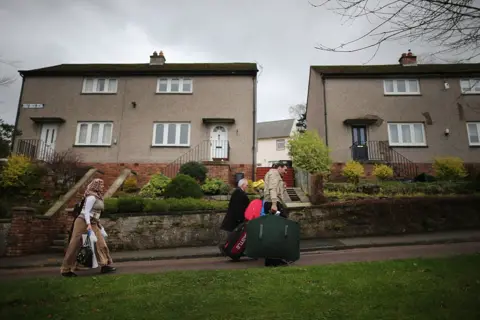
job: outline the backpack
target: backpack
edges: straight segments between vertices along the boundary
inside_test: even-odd
[[[85,203],[86,199],[84,196],[81,201],[76,203],[73,209],[73,213],[75,217],[72,223],[70,230],[68,239],[68,243],[70,243],[71,238],[73,231],[75,221],[78,217],[80,215]]]

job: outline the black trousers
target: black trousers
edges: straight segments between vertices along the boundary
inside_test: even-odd
[[[267,258],[265,258],[265,266],[267,267],[271,267],[282,266],[287,264],[283,259]],[[286,209],[281,202],[277,202],[277,210],[280,211],[280,216],[285,217],[283,218],[288,218],[288,214]],[[266,214],[275,214],[275,212],[271,212],[272,202],[265,202],[264,205],[264,209]]]

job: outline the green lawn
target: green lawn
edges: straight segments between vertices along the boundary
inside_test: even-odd
[[[0,319],[103,319],[206,319],[260,319],[366,319],[371,320],[388,319],[453,319],[457,320],[480,319],[480,255],[440,259],[345,264],[303,268],[297,267],[271,269],[267,268],[232,271],[175,272],[152,275],[126,275],[71,279],[55,278],[3,282],[0,286]]]

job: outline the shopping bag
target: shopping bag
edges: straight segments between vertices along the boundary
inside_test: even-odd
[[[98,241],[94,233],[89,231],[87,234],[82,235],[82,246],[80,250],[77,255],[77,262],[82,265],[88,268],[98,268],[98,263],[95,252],[95,243]]]

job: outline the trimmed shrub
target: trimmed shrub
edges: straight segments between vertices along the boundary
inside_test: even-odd
[[[163,195],[165,191],[166,186],[171,182],[171,179],[160,173],[156,174],[151,177],[149,182],[142,187],[139,193],[140,196],[146,198],[156,198]]]
[[[436,174],[436,176],[439,180],[443,180],[452,181],[463,179],[467,176],[467,172],[462,159],[457,157],[446,157],[442,158],[434,158],[433,168]]]
[[[384,164],[381,164],[377,165],[377,163],[374,167],[373,174],[378,179],[384,181],[382,180],[387,180],[392,178],[394,174],[393,169],[390,167]]]
[[[356,161],[347,161],[345,168],[344,166],[342,174],[347,178],[349,182],[356,184],[358,184],[360,180],[360,178],[364,176],[364,169],[363,165]]]
[[[124,181],[122,190],[127,193],[133,193],[137,191],[138,189],[137,184],[137,180],[135,176],[130,176]]]
[[[227,195],[230,191],[231,187],[222,180],[214,178],[215,179],[207,178],[205,182],[201,187],[202,190],[204,194],[209,195]]]
[[[120,213],[138,212],[142,212],[144,208],[144,203],[142,198],[134,197],[128,197],[126,198],[119,198],[117,202],[117,212]]]
[[[118,212],[118,200],[120,199],[112,198],[106,198],[108,199],[104,199],[104,206],[105,204],[104,212],[107,214],[113,214]]]
[[[199,184],[195,180],[195,179],[190,176],[182,174],[179,174],[168,184],[165,190],[164,194],[165,198],[202,198],[203,194],[202,190]]]
[[[27,157],[19,155],[13,155],[8,158],[8,161],[4,167],[1,173],[0,180],[0,187],[5,188],[17,188],[25,186],[24,177],[28,175],[32,170],[32,165],[30,161]]]
[[[192,161],[184,164],[180,167],[179,174],[181,174],[189,176],[193,178],[197,181],[202,184],[205,182],[207,176],[208,170],[205,165],[199,162]]]

